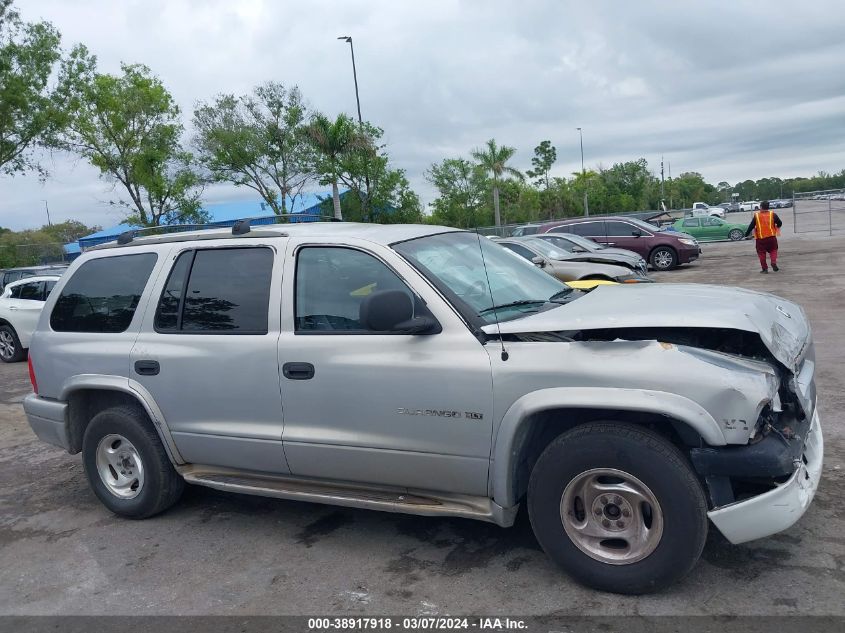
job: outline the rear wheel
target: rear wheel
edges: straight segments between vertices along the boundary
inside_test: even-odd
[[[8,363],[21,361],[25,356],[25,351],[21,344],[19,339],[13,327],[9,325],[2,325],[0,328],[0,361]]]
[[[654,249],[651,254],[650,258],[652,266],[657,270],[662,271],[669,270],[676,267],[678,264],[678,257],[676,252],[673,248],[666,246],[661,246]]]
[[[536,537],[548,555],[579,582],[599,590],[630,594],[648,593],[669,586],[689,572],[700,557],[707,534],[706,502],[702,487],[680,452],[660,435],[637,426],[611,423],[591,423],[562,434],[547,447],[532,470],[528,494],[528,511]]]
[[[734,229],[729,232],[729,236],[730,240],[735,241],[741,241],[744,237],[744,232],[739,229]]]
[[[143,411],[132,406],[121,406],[105,410],[94,416],[84,433],[82,450],[84,468],[91,487],[101,502],[111,511],[122,516],[139,519],[150,517],[163,511],[175,504],[184,489],[184,480],[174,469],[157,434]]]

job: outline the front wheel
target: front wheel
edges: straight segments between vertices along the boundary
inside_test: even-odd
[[[652,266],[657,270],[662,271],[669,270],[676,267],[678,264],[678,256],[673,248],[665,246],[661,246],[653,250],[650,258]]]
[[[529,517],[537,539],[549,557],[581,583],[600,590],[626,594],[648,593],[667,587],[688,573],[700,557],[707,535],[707,507],[702,487],[679,450],[657,433],[632,425],[608,423],[590,423],[562,434],[545,449],[531,472],[528,494]]]
[[[729,232],[729,236],[730,240],[735,241],[741,241],[744,237],[744,232],[739,229],[734,229]]]

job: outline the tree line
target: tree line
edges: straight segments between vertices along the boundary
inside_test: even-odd
[[[782,180],[775,178],[711,185],[696,171],[662,181],[643,158],[577,172],[568,177],[552,176],[558,154],[549,139],[536,145],[530,168],[522,171],[512,164],[516,149],[491,140],[462,157],[446,158],[426,169],[425,178],[438,193],[426,215],[403,170],[393,166],[383,141],[384,130],[369,121],[358,122],[343,112],[332,118],[310,107],[298,87],[269,80],[243,95],[223,93],[193,107],[190,138],[186,131],[185,116],[162,81],[143,64],[122,64],[119,74],[102,73],[95,57],[82,43],[63,51],[60,34],[49,22],[24,22],[10,0],[0,0],[0,176],[36,171],[43,179],[50,176],[38,159],[43,148],[67,151],[92,164],[118,195],[111,203],[124,209],[127,221],[143,226],[208,221],[202,205],[203,188],[211,183],[228,183],[252,189],[275,215],[290,213],[304,193],[317,186],[331,186],[332,197],[321,206],[324,213],[354,221],[387,222],[427,222],[465,227],[530,221],[583,214],[585,194],[592,214],[687,206],[698,200],[714,204],[728,199],[734,191],[743,199],[788,197],[795,192],[845,187],[845,172]]]

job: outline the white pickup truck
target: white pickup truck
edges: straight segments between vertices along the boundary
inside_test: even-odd
[[[725,208],[711,206],[703,202],[694,202],[690,215],[694,217],[701,216],[713,216],[723,218],[725,217]]]

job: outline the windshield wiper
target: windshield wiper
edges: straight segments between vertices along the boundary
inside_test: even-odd
[[[519,300],[504,304],[492,306],[482,310],[478,313],[481,315],[497,310],[503,310],[508,308],[526,305],[546,304],[548,301],[544,299],[538,299],[534,300],[528,299],[526,300]]]
[[[550,302],[554,302],[565,297],[569,296],[575,290],[571,287],[567,287],[552,295],[547,301]]]

